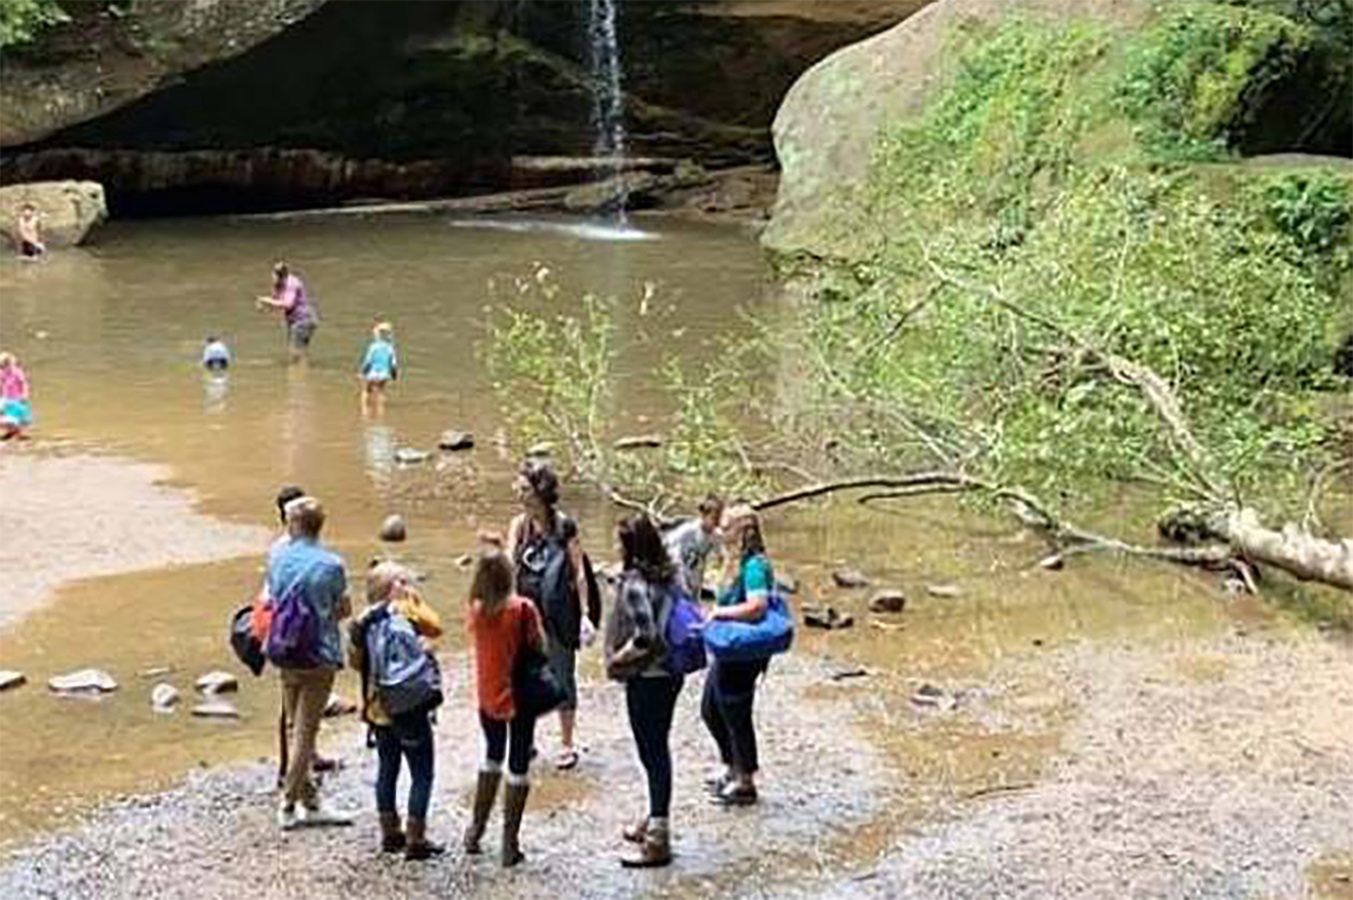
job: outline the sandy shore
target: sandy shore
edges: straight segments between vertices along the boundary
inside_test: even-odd
[[[202,563],[261,552],[267,541],[267,530],[220,521],[197,512],[193,494],[160,483],[170,474],[166,468],[117,458],[85,454],[65,455],[33,447],[0,447],[0,613],[0,628],[10,624],[40,604],[53,589],[65,581],[185,564]]]

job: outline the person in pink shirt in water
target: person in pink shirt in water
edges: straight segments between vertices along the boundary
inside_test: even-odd
[[[318,324],[318,318],[314,304],[309,297],[304,284],[299,276],[291,272],[287,262],[279,261],[273,267],[273,291],[270,297],[257,297],[256,304],[260,310],[273,309],[283,311],[291,362],[305,361],[306,352]]]
[[[29,383],[26,374],[13,354],[0,351],[0,440],[25,437],[25,429],[32,424]]]

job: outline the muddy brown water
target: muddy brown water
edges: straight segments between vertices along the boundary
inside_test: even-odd
[[[637,310],[645,282],[653,283],[683,332],[675,338],[695,358],[716,352],[719,335],[745,326],[736,310],[773,311],[779,301],[754,239],[739,229],[649,220],[654,240],[614,242],[518,223],[509,228],[462,227],[437,217],[285,221],[205,220],[113,223],[89,249],[60,253],[39,266],[0,261],[0,344],[22,356],[33,379],[39,438],[169,465],[177,482],[196,491],[205,512],[236,521],[272,527],[271,497],[279,483],[298,482],[325,500],[332,516],[328,536],[356,571],[380,548],[374,534],[386,513],[404,513],[411,537],[397,554],[427,575],[426,596],[451,620],[449,643],[457,645],[465,575],[453,561],[472,547],[475,530],[507,524],[512,461],[489,443],[503,416],[476,356],[491,279],[502,284],[547,264],[569,298],[587,290],[618,297],[622,379],[615,413],[638,429],[660,430],[666,408],[653,371],[654,342]],[[777,513],[768,523],[773,554],[803,584],[801,602],[830,602],[857,617],[852,632],[805,633],[798,650],[874,671],[891,687],[868,704],[842,705],[842,715],[860,715],[890,754],[901,777],[934,779],[961,793],[1034,777],[1058,740],[1058,719],[1067,704],[1051,683],[1031,693],[1048,707],[1046,732],[998,737],[964,719],[922,733],[902,726],[909,689],[926,680],[978,680],[995,659],[1088,638],[1123,634],[1167,640],[1215,630],[1245,615],[1220,605],[1212,582],[1190,573],[1126,563],[1086,563],[1054,574],[1032,567],[1039,547],[1016,527],[938,501],[913,503],[887,516],[844,503]],[[167,786],[194,767],[265,756],[273,744],[274,685],[243,675],[225,647],[225,621],[259,583],[259,559],[246,558],[68,583],[42,607],[0,633],[0,667],[27,671],[31,685],[0,696],[0,846],[12,844],[106,797]],[[251,298],[266,291],[270,261],[282,255],[303,272],[323,316],[308,370],[287,368],[276,319],[253,311]],[[241,672],[241,722],[223,724],[152,713],[140,670],[172,666],[170,680],[189,696],[195,675],[221,666]],[[364,422],[358,411],[355,367],[374,317],[393,321],[404,370],[382,422]],[[867,593],[831,589],[829,568],[843,560],[909,592],[907,612],[875,626],[864,608]],[[122,690],[99,701],[57,699],[41,686],[51,674],[89,665],[106,668],[122,682]],[[398,446],[429,448],[446,428],[471,429],[480,439],[475,452],[406,469],[393,461]],[[609,559],[611,509],[572,485],[563,504],[583,518],[585,543],[595,557]],[[226,390],[203,379],[195,363],[206,333],[225,335],[238,356]],[[957,584],[958,597],[929,597],[926,583]]]

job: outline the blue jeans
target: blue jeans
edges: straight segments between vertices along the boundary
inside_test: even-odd
[[[676,702],[684,682],[680,676],[665,677],[635,677],[626,682],[626,698],[630,723],[642,765],[647,775],[650,818],[668,818],[672,793],[672,764],[669,739]]]
[[[410,819],[426,820],[429,806],[434,775],[434,744],[430,716],[428,712],[417,712],[395,717],[391,726],[373,726],[379,763],[375,790],[378,813],[394,813],[396,809],[396,789],[402,758],[407,760],[411,780],[407,813]]]

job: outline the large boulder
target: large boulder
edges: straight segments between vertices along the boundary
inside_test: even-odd
[[[38,209],[41,219],[41,233],[48,246],[71,246],[83,243],[94,226],[108,217],[103,185],[89,181],[52,181],[20,184],[0,187],[0,230],[11,243],[17,245],[17,211],[22,204],[31,203]]]
[[[853,256],[852,229],[833,227],[838,212],[851,206],[852,193],[866,177],[876,141],[884,128],[919,114],[943,77],[947,39],[959,25],[994,22],[1011,13],[1127,23],[1141,22],[1151,7],[1145,0],[939,0],[887,31],[837,51],[805,72],[789,90],[774,120],[773,135],[782,175],[771,222],[762,236],[763,244],[778,255]]]

